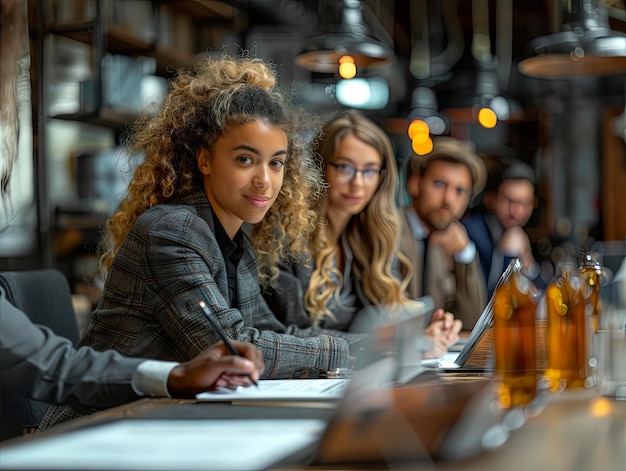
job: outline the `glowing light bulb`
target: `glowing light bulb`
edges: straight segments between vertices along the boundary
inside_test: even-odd
[[[425,155],[429,153],[433,150],[433,142],[431,138],[427,137],[425,141],[421,142],[417,142],[414,140],[412,140],[412,148],[414,152],[418,155]]]
[[[496,126],[497,122],[497,117],[495,112],[489,108],[481,108],[478,114],[478,120],[481,125],[486,128],[490,129]]]
[[[355,62],[353,57],[349,56],[343,56],[339,58],[339,75],[344,79],[350,79],[356,77],[356,67]]]
[[[420,119],[416,119],[411,122],[408,128],[408,135],[412,142],[417,143],[424,143],[428,139],[430,134],[430,130],[428,125],[425,121]]]
[[[602,398],[600,399],[596,399],[591,405],[591,414],[595,417],[604,417],[610,415],[613,409],[611,402],[606,399]]]

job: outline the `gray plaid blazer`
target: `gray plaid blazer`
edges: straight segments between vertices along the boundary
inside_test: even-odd
[[[197,304],[203,300],[230,338],[253,343],[263,352],[265,367],[264,378],[316,377],[320,371],[349,366],[349,344],[357,342],[363,336],[316,328],[300,328],[294,325],[287,327],[274,316],[261,295],[257,274],[257,260],[252,246],[246,238],[243,255],[237,268],[237,310],[230,307],[226,267],[214,233],[212,210],[204,191],[200,188],[191,194],[151,208],[139,217],[118,250],[107,278],[101,300],[80,343],[100,350],[114,349],[128,356],[180,361],[187,361],[220,339]],[[40,429],[90,411],[79,406],[49,408]]]

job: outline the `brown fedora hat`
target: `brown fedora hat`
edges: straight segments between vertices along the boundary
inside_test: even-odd
[[[472,175],[473,184],[472,189],[472,198],[481,193],[485,186],[487,179],[487,170],[483,160],[477,153],[475,145],[470,141],[457,139],[450,137],[441,137],[433,139],[433,149],[430,153],[423,155],[412,154],[410,162],[411,172],[419,174],[433,161],[442,160],[456,162],[465,164],[469,169]]]

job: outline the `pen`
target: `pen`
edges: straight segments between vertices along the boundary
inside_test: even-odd
[[[236,350],[223,330],[220,324],[214,320],[211,313],[208,309],[204,301],[200,301],[199,304],[206,316],[213,329],[219,336],[229,351],[235,356],[241,356],[241,354]],[[250,374],[245,374],[258,389],[258,383],[252,378]]]

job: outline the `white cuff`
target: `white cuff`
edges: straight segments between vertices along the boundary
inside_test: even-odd
[[[466,246],[461,250],[455,253],[454,256],[456,262],[467,265],[473,261],[477,254],[476,247],[473,241],[470,240]]]
[[[135,393],[141,396],[166,397],[171,397],[167,389],[167,381],[170,373],[180,363],[174,362],[170,362],[151,360],[147,360],[139,364],[132,377],[132,386]]]

